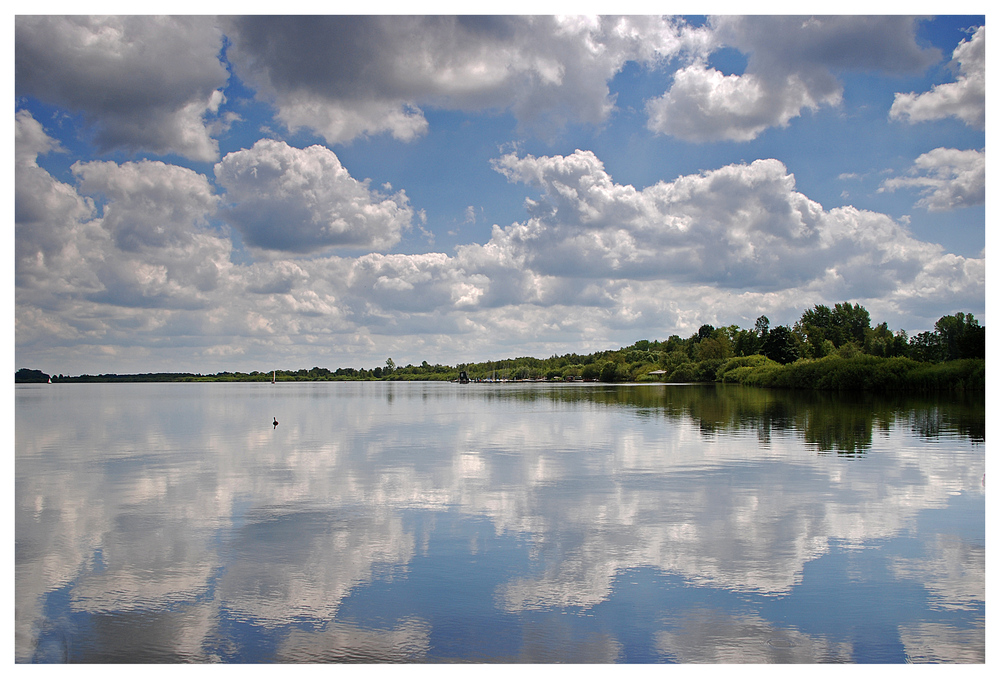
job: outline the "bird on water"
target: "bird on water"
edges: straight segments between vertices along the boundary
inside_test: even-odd
[[[273,417],[273,425],[275,430],[279,423],[276,418],[277,417]]]

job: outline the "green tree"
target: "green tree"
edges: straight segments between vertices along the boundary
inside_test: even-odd
[[[715,359],[723,359],[733,357],[733,351],[728,339],[724,333],[719,333],[722,337],[711,337],[700,342],[697,349],[697,359],[701,361]]]
[[[768,316],[762,315],[756,319],[754,330],[758,337],[762,339],[769,333],[769,321]]]
[[[616,362],[608,360],[602,363],[599,376],[600,381],[609,383],[621,381],[623,372],[622,367]]]
[[[973,315],[960,312],[954,315],[941,317],[935,324],[935,330],[939,338],[943,360],[955,360],[965,358],[985,358],[985,332]]]
[[[811,309],[804,311],[796,326],[814,357],[820,357],[824,340],[829,340],[837,348],[848,342],[853,342],[860,347],[864,344],[866,333],[870,328],[870,314],[862,305],[843,302],[834,305],[833,310],[824,305],[816,305]]]
[[[821,345],[824,339],[830,340],[836,347],[843,343],[843,336],[833,319],[833,314],[830,308],[825,305],[814,305],[814,307],[803,312],[797,324],[805,335],[810,345],[817,347]]]
[[[44,383],[48,381],[50,376],[42,371],[30,369],[22,368],[15,373],[15,383]]]
[[[906,335],[904,330],[894,334],[889,329],[887,324],[884,322],[866,331],[863,347],[864,353],[882,357],[889,357],[902,356],[906,354]]]
[[[943,352],[941,345],[940,338],[937,333],[925,332],[921,332],[911,337],[909,341],[908,352],[909,357],[915,360],[929,362],[936,362],[942,360]]]
[[[864,343],[866,331],[870,328],[870,316],[868,311],[860,305],[855,303],[852,307],[848,302],[835,304],[832,314],[835,325],[842,330],[844,341],[852,341],[860,346]]]
[[[790,363],[794,361],[798,358],[798,351],[793,333],[787,326],[778,326],[769,331],[763,343],[762,350],[763,355],[779,363],[784,364]]]

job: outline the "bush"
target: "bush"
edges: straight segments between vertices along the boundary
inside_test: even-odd
[[[964,359],[935,364],[921,364],[908,375],[909,387],[917,390],[934,389],[973,389],[978,390],[985,389],[985,359]]]
[[[819,359],[801,359],[785,366],[770,362],[766,364],[743,365],[736,358],[720,368],[721,381],[761,387],[818,389],[825,390],[860,390],[877,391],[945,389],[983,389],[985,385],[985,361],[976,359],[935,364],[922,363],[905,357],[884,358],[862,354],[855,354],[848,358],[835,354]]]
[[[726,361],[717,369],[716,375],[716,379],[722,382],[731,382],[742,383],[742,379],[736,375],[745,376],[756,370],[770,365],[775,366],[779,365],[762,355],[757,354],[755,355],[732,358]]]
[[[697,381],[697,365],[689,361],[681,364],[674,369],[670,374],[668,378],[668,382],[690,382]]]
[[[726,363],[726,359],[706,359],[701,361],[697,364],[696,379],[702,382],[714,382],[719,368]]]
[[[604,361],[601,366],[599,379],[603,382],[615,382],[622,381],[623,377],[623,367],[612,361]]]

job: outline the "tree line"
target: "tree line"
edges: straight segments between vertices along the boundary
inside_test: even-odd
[[[771,327],[768,317],[761,316],[750,330],[734,325],[717,328],[707,323],[686,339],[674,334],[664,341],[641,340],[628,347],[586,355],[568,354],[543,360],[526,358],[474,364],[465,367],[471,379],[485,379],[501,370],[511,379],[577,379],[610,382],[734,382],[764,386],[839,388],[937,388],[955,386],[980,389],[985,383],[985,329],[972,314],[960,313],[941,317],[931,331],[909,336],[905,330],[891,331],[885,322],[872,326],[870,314],[862,305],[845,302],[832,306],[818,305],[806,310],[794,324]]]
[[[732,382],[752,385],[840,389],[945,388],[983,388],[985,384],[985,329],[970,312],[940,317],[932,330],[909,336],[905,330],[891,331],[885,322],[872,326],[869,312],[862,305],[845,302],[832,306],[816,305],[804,311],[796,323],[771,327],[767,316],[759,316],[753,328],[702,326],[687,339],[673,334],[665,340],[640,340],[627,347],[583,355],[571,353],[546,358],[522,357],[454,365],[428,364],[397,366],[390,357],[382,366],[367,368],[310,369],[219,373],[208,375],[189,373],[150,373],[137,375],[53,376],[52,382],[247,381],[406,380],[456,380],[463,370],[472,381],[530,380],[628,382]],[[50,376],[36,370],[20,369],[15,375],[15,382],[46,382]]]

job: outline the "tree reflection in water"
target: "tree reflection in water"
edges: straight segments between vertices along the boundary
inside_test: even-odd
[[[923,438],[936,439],[945,436],[960,436],[976,443],[985,443],[985,397],[983,392],[937,393],[918,395],[896,393],[832,392],[805,390],[766,389],[720,384],[699,384],[683,385],[666,384],[662,385],[594,385],[590,388],[545,388],[496,390],[486,396],[487,400],[511,399],[534,401],[541,399],[569,402],[588,401],[597,404],[635,409],[642,416],[693,420],[705,436],[743,431],[756,433],[761,444],[766,447],[774,434],[801,431],[805,441],[822,453],[834,453],[848,457],[862,455],[871,448],[874,433],[903,423]]]

